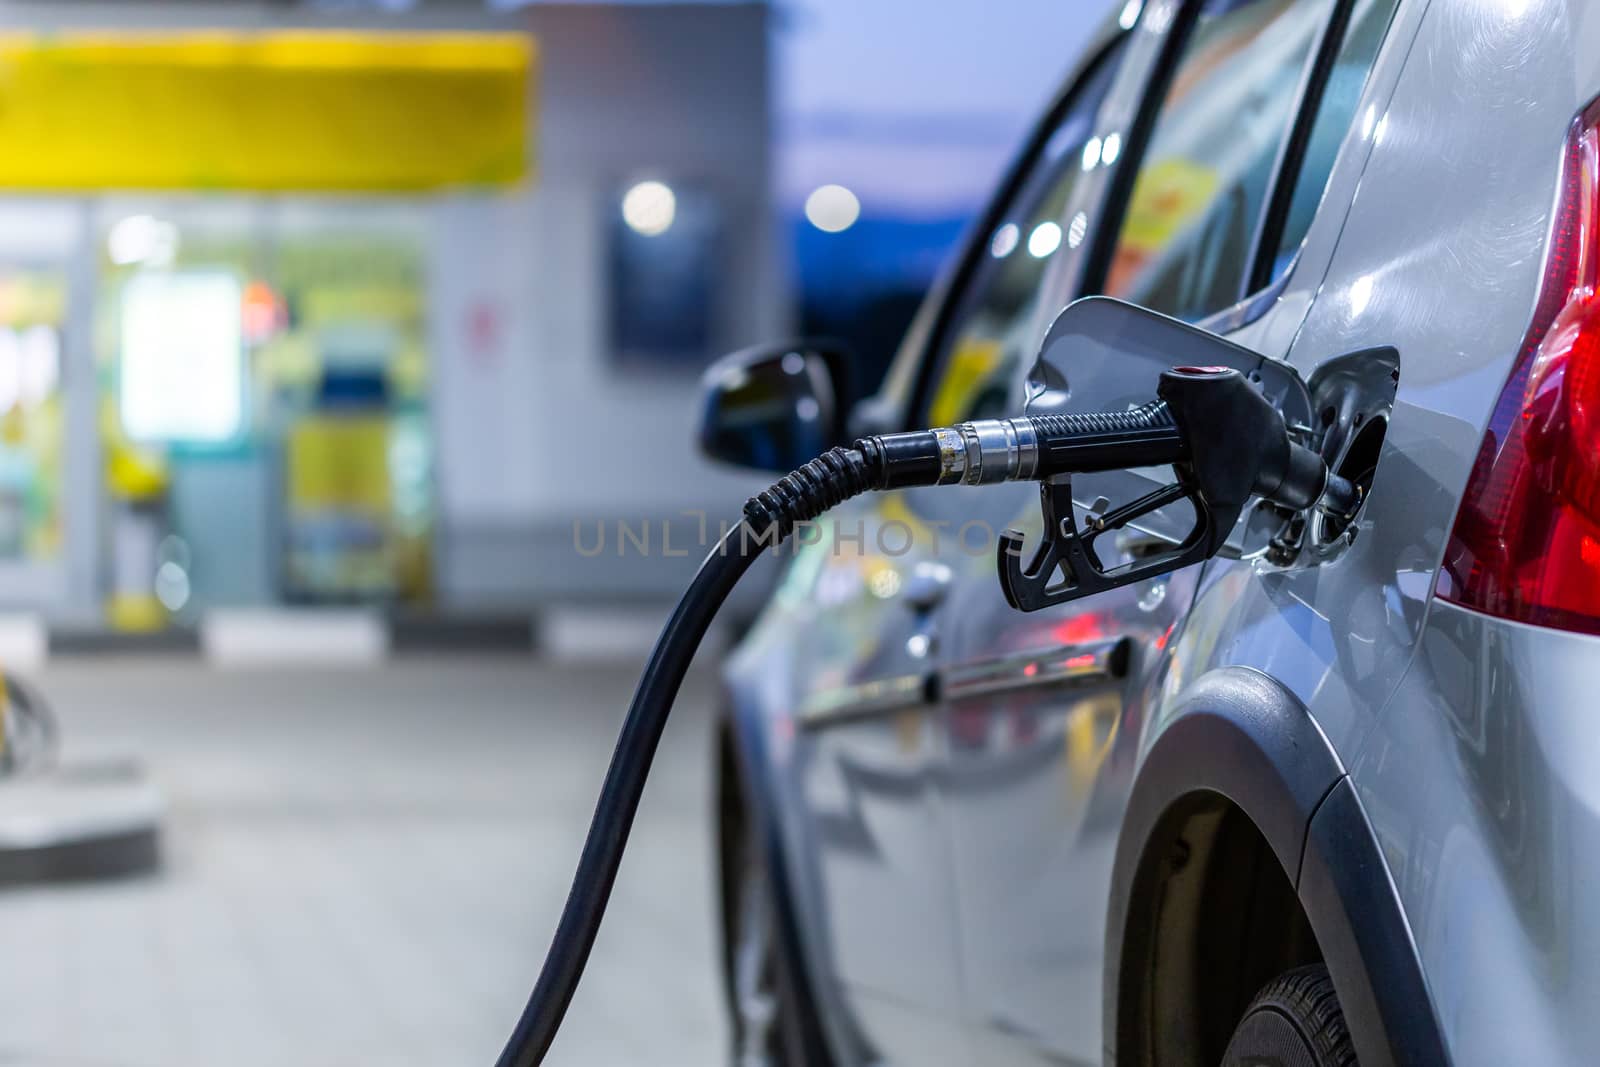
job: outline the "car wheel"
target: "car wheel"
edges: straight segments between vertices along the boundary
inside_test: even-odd
[[[777,1067],[789,1064],[777,951],[777,935],[771,889],[764,867],[752,854],[757,850],[746,846],[736,884],[728,965],[729,990],[733,1020],[734,1051],[732,1059],[735,1067]]]
[[[765,847],[754,826],[732,759],[726,759],[720,776],[721,840],[720,849],[724,978],[732,1026],[731,1063],[736,1067],[827,1067],[829,1059],[813,1009],[787,954],[780,899],[766,860]]]
[[[1223,1067],[1356,1067],[1357,1057],[1330,977],[1324,965],[1313,965],[1289,970],[1270,981],[1253,999],[1236,1028],[1223,1057]]]

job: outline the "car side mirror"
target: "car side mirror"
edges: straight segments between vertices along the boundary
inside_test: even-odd
[[[838,346],[815,342],[796,342],[779,345],[759,345],[727,355],[708,368],[702,379],[702,412],[699,433],[700,449],[711,458],[741,467],[784,473],[800,466],[845,439],[848,407],[848,358]]]

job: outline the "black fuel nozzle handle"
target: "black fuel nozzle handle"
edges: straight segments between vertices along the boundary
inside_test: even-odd
[[[1281,412],[1236,369],[1220,367],[1179,367],[1162,373],[1156,391],[1185,437],[1188,463],[1194,482],[1212,507],[1235,518],[1253,494],[1290,510],[1318,509],[1347,518],[1360,504],[1359,489],[1330,470],[1318,453],[1294,441]]]
[[[1123,459],[1111,468],[1171,463],[1178,481],[1102,515],[1091,515],[1086,530],[1077,525],[1070,480],[1073,473],[1106,467],[1085,465],[1080,434],[1086,427],[1083,416],[1046,416],[1033,421],[1046,439],[1040,444],[1041,464],[1044,535],[1028,563],[1023,564],[1023,535],[1011,529],[1002,534],[997,560],[1000,583],[1008,604],[1027,612],[1151,578],[1209,559],[1221,549],[1248,502],[1256,495],[1291,511],[1315,507],[1350,516],[1360,504],[1358,489],[1329,471],[1319,454],[1295,442],[1280,411],[1236,369],[1180,367],[1160,375],[1157,402],[1135,410],[1145,425],[1134,447],[1112,446],[1112,453]],[[1102,534],[1182,499],[1188,499],[1196,517],[1189,533],[1168,550],[1108,569],[1095,551],[1095,540]],[[1157,426],[1171,426],[1174,438],[1154,434]]]

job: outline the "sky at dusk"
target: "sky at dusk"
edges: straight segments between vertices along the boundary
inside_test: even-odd
[[[775,0],[778,194],[783,211],[796,211],[810,190],[829,181],[847,186],[861,198],[863,215],[940,218],[968,214],[983,201],[1001,169],[1115,0]]]

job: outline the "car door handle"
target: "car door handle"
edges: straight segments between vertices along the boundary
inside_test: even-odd
[[[811,694],[800,706],[798,722],[802,729],[816,729],[839,723],[896,715],[903,712],[931,707],[936,693],[936,677],[925,665],[903,674],[876,678],[866,681],[830,687]],[[945,599],[954,581],[953,569],[939,561],[923,560],[914,566],[902,589],[900,600],[917,618],[910,642],[920,642],[920,649],[909,653],[914,660],[923,660],[931,647],[935,628],[929,616]]]
[[[923,561],[916,564],[905,587],[902,600],[913,611],[919,614],[931,613],[946,598],[953,583],[953,571],[948,565],[935,561]]]
[[[1132,642],[1126,637],[1056,647],[1051,650],[1009,654],[970,661],[950,668],[943,674],[942,691],[946,699],[955,700],[1041,687],[1093,683],[1121,678],[1127,674]]]
[[[932,674],[917,672],[831,688],[814,694],[802,702],[797,719],[801,729],[812,730],[842,723],[890,716],[932,706]]]

